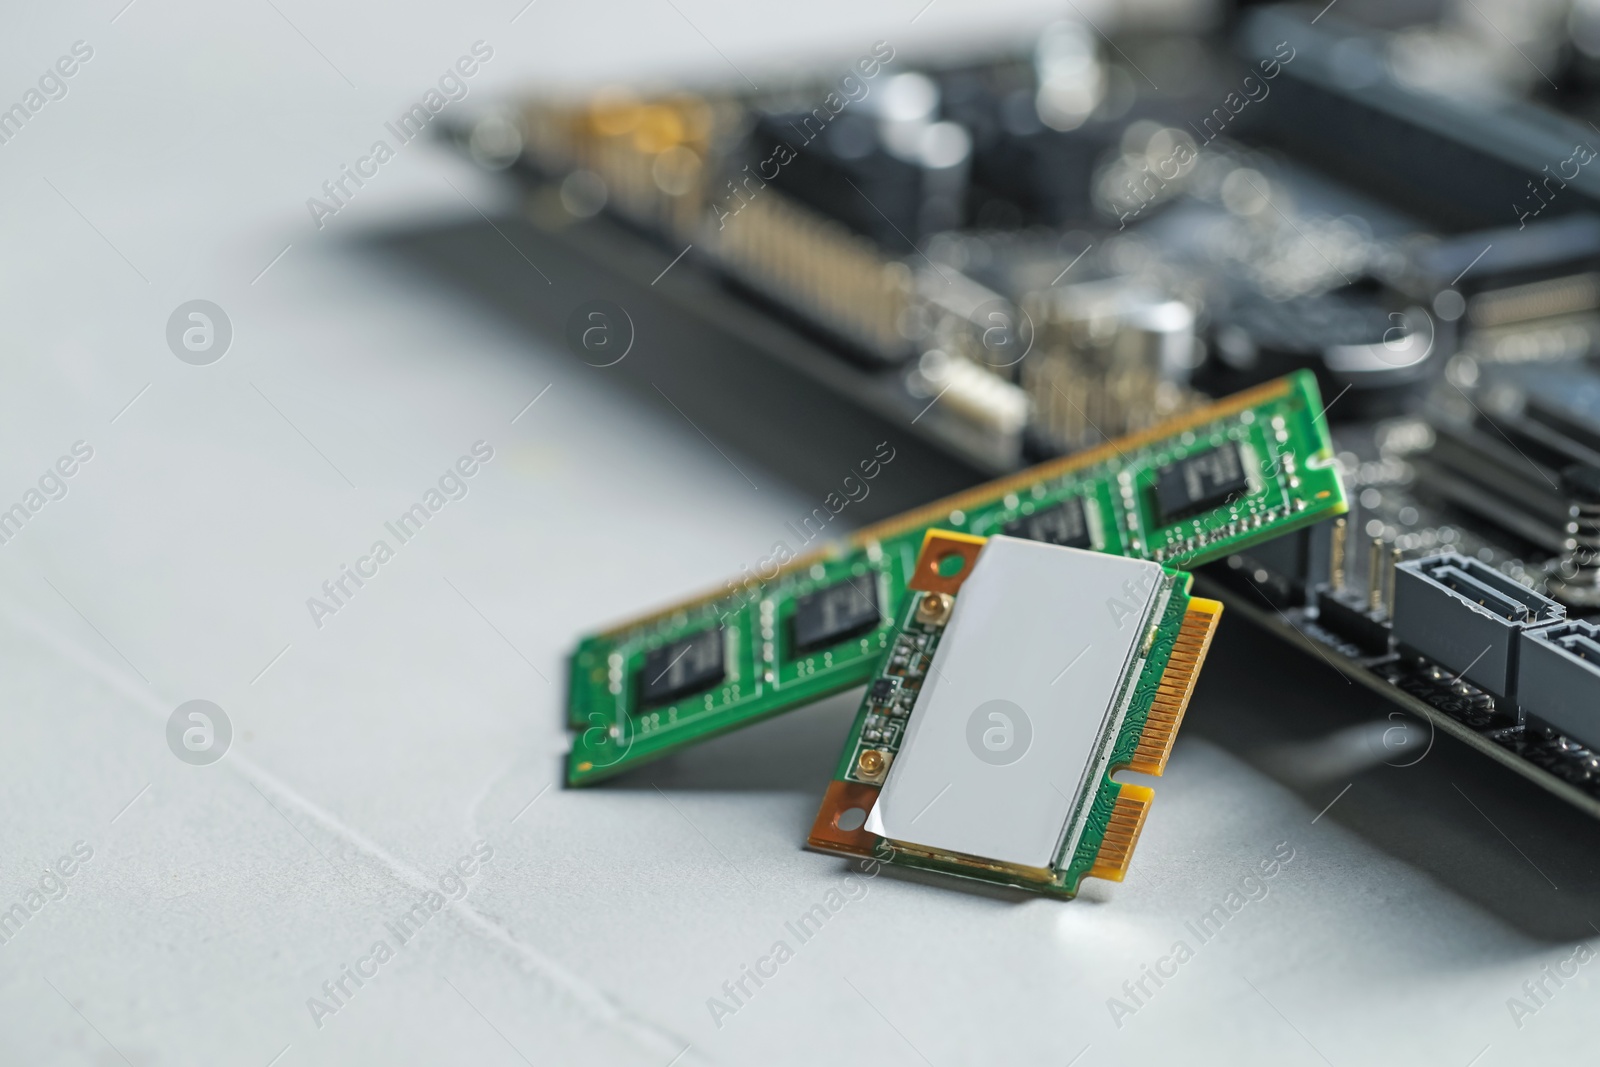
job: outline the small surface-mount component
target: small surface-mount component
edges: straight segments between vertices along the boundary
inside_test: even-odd
[[[1229,444],[1188,457],[1156,471],[1156,500],[1160,521],[1168,524],[1198,512],[1217,508],[1249,493],[1249,481],[1244,471],[1237,444]]]
[[[1120,768],[1162,774],[1222,606],[1188,596],[1189,576],[1161,565],[998,535],[984,539],[934,529],[928,533],[900,613],[909,636],[925,637],[934,657],[929,674],[916,685],[915,705],[900,734],[880,740],[870,700],[864,705],[809,839],[811,847],[1072,897],[1084,876],[1122,880],[1148,809],[1151,790],[1111,778]],[[948,623],[921,633],[915,616],[919,593],[954,599]],[[956,576],[938,565],[954,556],[964,563]]]
[[[897,683],[895,679],[886,677],[880,677],[873,682],[869,688],[868,698],[871,703],[881,705],[889,703],[897,691]]]
[[[640,671],[640,707],[652,707],[670,703],[682,697],[705,690],[722,681],[726,674],[723,632],[720,628],[713,628],[661,646],[647,653]]]
[[[1517,693],[1523,714],[1590,748],[1600,748],[1600,624],[1575,620],[1522,633],[1520,641]]]
[[[1395,640],[1404,648],[1418,653],[1514,705],[1517,698],[1519,635],[1524,630],[1563,620],[1566,608],[1478,560],[1455,553],[1446,553],[1398,564],[1391,613]]]
[[[834,645],[845,639],[875,628],[881,623],[876,576],[869,573],[842,581],[805,595],[797,599],[792,626],[796,651],[804,652]]]
[[[1083,500],[1079,497],[1073,497],[1054,506],[1042,509],[1007,523],[1002,530],[1006,535],[1066,547],[1087,549],[1094,546],[1088,527]]]

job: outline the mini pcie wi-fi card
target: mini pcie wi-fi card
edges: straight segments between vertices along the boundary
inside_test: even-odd
[[[807,843],[816,850],[931,870],[1071,898],[1085,876],[1122,881],[1147,812],[1152,790],[1111,777],[1119,769],[1161,775],[1223,606],[1188,594],[1192,576],[1161,564],[1000,535],[986,538],[944,530],[929,530],[899,608],[895,637],[867,692]]]

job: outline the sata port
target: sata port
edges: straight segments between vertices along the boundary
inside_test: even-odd
[[[1600,624],[1576,620],[1525,632],[1521,636],[1518,692],[1522,710],[1531,725],[1544,725],[1591,749],[1600,749]]]
[[[1565,619],[1565,609],[1558,603],[1473,558],[1452,552],[1398,564],[1395,575],[1392,627],[1396,642],[1513,704],[1516,699],[1520,632]]]

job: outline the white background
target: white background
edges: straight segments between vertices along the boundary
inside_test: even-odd
[[[95,455],[0,554],[0,907],[11,904],[78,840],[95,854],[0,952],[0,1062],[117,1064],[586,1063],[1084,1063],[1515,1063],[1588,1049],[1596,994],[1589,968],[1517,1027],[1505,1001],[1591,931],[1593,827],[1446,745],[1415,767],[1294,776],[1283,746],[1384,714],[1317,661],[1288,656],[1232,618],[1125,884],[1092,883],[1069,905],[886,873],[803,945],[784,926],[857,875],[800,847],[854,704],[847,694],[603,789],[560,790],[564,657],[579,631],[708,584],[765,555],[783,523],[817,504],[751,459],[733,454],[755,490],[674,410],[628,392],[361,239],[510,206],[498,185],[431,143],[409,144],[320,232],[304,204],[477,39],[495,51],[471,84],[475,102],[531,84],[591,84],[615,77],[734,77],[718,49],[758,82],[786,62],[848,60],[885,38],[903,51],[1034,27],[1050,12],[939,0],[914,23],[920,1],[770,7],[699,0],[415,6],[100,0],[14,10],[0,39],[0,104],[9,105],[79,39],[95,55],[0,153],[1,504],[9,505],[79,439]],[[478,439],[496,449],[464,500],[452,503],[320,630],[304,603]],[[440,913],[336,1014],[314,1025],[307,1001],[480,839],[495,849],[465,900]],[[212,767],[186,766],[167,749],[164,723],[179,702],[215,700],[233,720],[234,748]],[[227,357],[207,368],[180,363],[163,339],[168,314],[194,297],[224,306],[235,330]],[[1185,930],[1282,843],[1296,858],[1204,946]],[[784,938],[796,954],[736,1015],[714,1022],[706,1001]],[[1118,1027],[1106,1002],[1182,938],[1195,956]]]

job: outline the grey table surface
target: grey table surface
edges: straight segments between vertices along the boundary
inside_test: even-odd
[[[0,148],[3,231],[0,507],[39,505],[0,549],[0,919],[0,1062],[21,1064],[676,1063],[1152,1063],[1514,1063],[1582,1056],[1592,1045],[1595,827],[1443,739],[1412,767],[1380,743],[1385,711],[1320,663],[1227,625],[1125,884],[1093,883],[1069,905],[887,873],[869,878],[799,847],[855,701],[847,694],[590,792],[559,788],[563,658],[578,631],[716,581],[765,554],[783,524],[817,503],[804,479],[706,437],[661,398],[624,388],[392,252],[382,239],[430,223],[476,227],[496,271],[545,285],[486,221],[510,209],[496,183],[429,142],[404,145],[319,228],[306,204],[478,40],[494,51],[467,82],[472,102],[521,86],[645,76],[770,77],[797,56],[851,57],[883,38],[913,52],[951,38],[997,37],[1049,15],[1047,6],[810,3],[781,10],[698,0],[591,5],[500,0],[439,7],[101,0],[12,11],[0,40],[0,104],[20,101],[77,41],[90,51]],[[494,452],[450,502],[328,618],[306,606],[478,441]],[[198,297],[222,306],[233,328],[226,356],[204,367],[178,360],[165,339],[173,310]],[[196,767],[168,747],[168,719],[191,699],[223,708],[233,737],[221,761]],[[450,897],[403,940],[392,926],[442,882]],[[787,924],[828,901],[844,902],[804,941]],[[760,986],[743,977],[782,940],[791,952]]]

